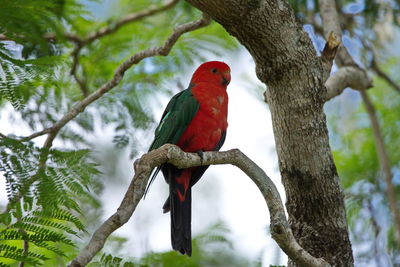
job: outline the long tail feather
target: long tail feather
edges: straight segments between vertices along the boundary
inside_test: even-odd
[[[191,235],[191,188],[189,187],[186,192],[184,200],[182,202],[176,191],[176,188],[173,182],[170,185],[170,201],[169,206],[171,213],[171,238],[172,248],[178,251],[183,254],[188,254],[186,255],[191,256],[192,252]]]

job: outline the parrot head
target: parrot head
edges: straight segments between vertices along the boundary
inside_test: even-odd
[[[204,63],[200,65],[194,73],[192,78],[191,83],[196,84],[203,82],[211,83],[217,85],[225,87],[230,83],[231,77],[230,72],[231,72],[229,67],[226,63],[218,61],[210,61]]]

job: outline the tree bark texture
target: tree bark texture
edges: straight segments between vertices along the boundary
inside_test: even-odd
[[[239,0],[188,0],[191,4],[209,15],[220,24],[243,45],[247,48],[255,61],[258,78],[268,86],[266,94],[271,113],[280,170],[287,197],[286,207],[289,215],[289,222],[295,237],[301,246],[316,258],[321,257],[334,266],[353,266],[353,259],[351,245],[349,240],[343,194],[329,144],[325,115],[323,109],[327,93],[324,84],[322,63],[315,50],[309,37],[296,20],[293,12],[287,1],[275,0],[266,1],[262,0],[245,1]],[[289,260],[289,266],[296,266],[293,262]]]

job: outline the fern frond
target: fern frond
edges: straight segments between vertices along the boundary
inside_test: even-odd
[[[114,256],[110,254],[103,253],[98,261],[94,261],[87,266],[92,267],[98,266],[103,267],[128,267],[141,266],[143,265],[138,265],[137,263],[130,261],[123,260],[122,258]]]
[[[66,256],[64,252],[60,249],[52,245],[47,242],[42,242],[35,240],[29,241],[35,245],[35,246],[46,249],[53,252],[58,255],[62,256]]]
[[[44,233],[40,233],[34,232],[33,234],[29,233],[22,233],[21,231],[12,229],[8,229],[1,232],[0,233],[0,238],[4,240],[23,240],[42,243],[40,242],[47,242],[47,241],[64,243],[68,245],[74,246],[73,242],[64,235],[53,231],[42,229],[40,230]],[[29,228],[33,229],[33,226]]]
[[[81,231],[85,231],[85,228],[81,221],[74,215],[69,211],[60,209],[54,209],[50,211],[34,211],[33,214],[35,216],[46,217],[55,219],[67,222],[71,222],[72,223]]]
[[[67,232],[68,233],[77,236],[77,232],[73,230],[69,227],[61,223],[59,223],[54,221],[53,222],[54,218],[47,219],[47,218],[36,217],[30,216],[26,216],[28,217],[23,217],[21,220],[22,222],[29,223],[46,226],[50,227]]]
[[[24,257],[23,254],[19,253],[20,252],[15,252],[7,250],[0,252],[0,257],[5,258],[12,259],[16,261],[22,261],[34,265],[32,266],[41,265],[41,261],[33,257]]]
[[[1,256],[3,252],[14,253],[18,254],[20,258],[16,259],[17,258],[12,258],[16,260],[20,260],[24,259],[25,260],[23,256],[26,252],[22,249],[16,246],[12,245],[4,244],[0,244],[0,257],[3,257]],[[27,253],[28,257],[37,258],[35,259],[44,260],[42,261],[49,259],[45,255],[37,253],[31,252],[33,251],[28,251]]]

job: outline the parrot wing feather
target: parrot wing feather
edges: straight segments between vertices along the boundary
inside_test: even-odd
[[[177,94],[171,99],[166,108],[163,114],[159,124],[155,132],[155,138],[153,142],[150,147],[149,151],[156,149],[160,147],[165,144],[176,144],[192,120],[195,116],[200,106],[199,102],[195,99],[191,91],[192,85],[188,89],[184,90]],[[144,196],[146,196],[150,186],[154,180],[160,170],[162,166],[159,166],[154,172],[146,189]]]

